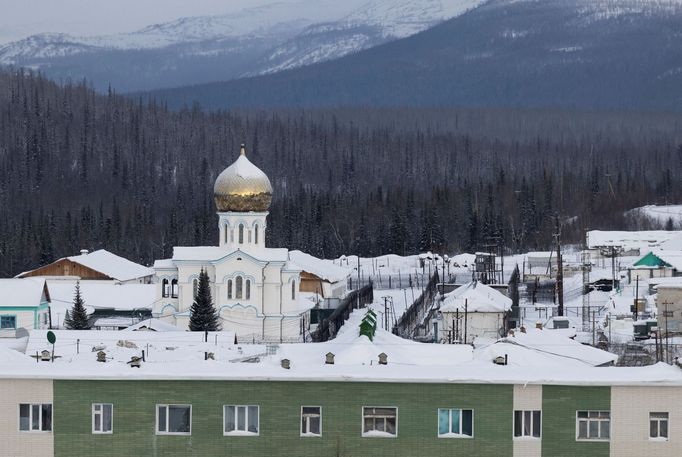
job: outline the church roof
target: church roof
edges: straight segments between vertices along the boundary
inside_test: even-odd
[[[174,247],[172,261],[215,261],[223,258],[235,252],[239,251],[255,259],[262,261],[273,261],[286,262],[289,258],[289,251],[285,248],[263,248],[255,249],[241,248],[237,250],[228,249],[223,247],[215,247],[201,246],[199,247]]]
[[[252,163],[246,157],[244,145],[242,145],[239,158],[219,175],[214,186],[214,196],[216,205],[219,212],[262,212],[267,211],[271,203],[273,190],[269,179],[265,173]]]

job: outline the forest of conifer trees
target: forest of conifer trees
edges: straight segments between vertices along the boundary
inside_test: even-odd
[[[104,248],[143,264],[171,255],[173,245],[217,245],[217,219],[212,198],[213,181],[237,157],[240,142],[246,143],[249,159],[269,175],[275,191],[268,228],[268,245],[300,249],[325,259],[356,252],[366,256],[390,253],[407,254],[429,250],[456,252],[478,250],[492,238],[500,238],[509,253],[550,247],[554,213],[562,218],[564,242],[581,243],[585,228],[621,229],[656,228],[650,222],[625,211],[645,204],[681,202],[682,184],[677,178],[682,170],[682,116],[675,114],[632,113],[593,113],[475,109],[353,109],[203,112],[197,108],[171,111],[156,103],[145,104],[112,93],[99,95],[82,83],[60,86],[31,72],[0,72],[0,276],[8,276],[84,249]]]

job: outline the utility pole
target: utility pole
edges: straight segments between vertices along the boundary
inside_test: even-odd
[[[561,229],[559,217],[558,212],[555,216],[555,232],[557,255],[557,273],[556,277],[557,285],[558,307],[558,315],[563,317],[564,313],[564,305],[563,282],[563,270],[561,248]]]
[[[671,363],[670,356],[669,338],[668,315],[668,306],[672,303],[666,302],[663,303],[664,305],[665,331],[665,363]]]
[[[637,321],[638,317],[638,308],[639,298],[638,294],[639,284],[639,274],[636,279],[636,296],[634,302],[634,321]]]

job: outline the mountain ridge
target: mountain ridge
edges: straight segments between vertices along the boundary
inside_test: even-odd
[[[330,0],[302,0],[295,3],[277,2],[227,15],[182,18],[171,22],[151,25],[135,32],[91,37],[77,37],[64,34],[41,34],[0,46],[0,64],[27,67],[40,70],[56,79],[89,79],[100,91],[111,85],[121,91],[142,90],[229,79],[274,72],[335,58],[415,33],[481,4],[487,0],[352,0],[341,3]]]
[[[383,106],[505,106],[621,110],[679,110],[682,106],[682,43],[679,38],[682,27],[682,1],[621,1],[617,2],[577,0],[492,0],[464,14],[410,37],[380,45],[339,59],[265,76],[154,92],[148,95],[178,107],[196,102],[208,109],[239,107],[376,105]]]

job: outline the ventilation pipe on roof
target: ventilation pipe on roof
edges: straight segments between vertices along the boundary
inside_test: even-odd
[[[288,359],[282,359],[281,362],[281,367],[285,369],[290,369],[290,360]]]

